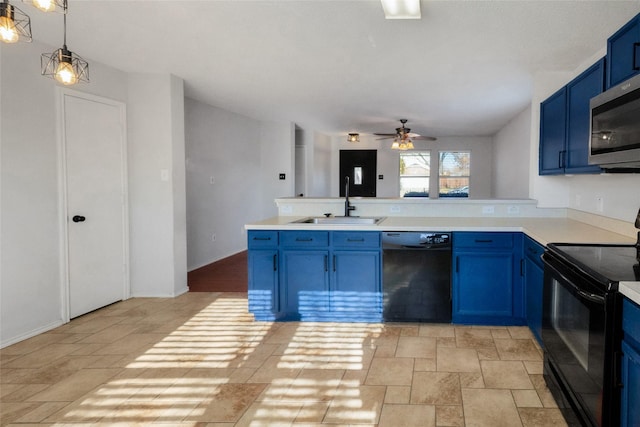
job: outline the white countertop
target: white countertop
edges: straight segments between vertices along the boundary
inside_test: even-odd
[[[630,237],[574,220],[565,218],[530,218],[526,217],[508,218],[464,217],[387,217],[376,225],[339,225],[291,223],[306,217],[294,216],[278,216],[254,223],[245,225],[245,229],[250,230],[350,230],[373,231],[422,231],[445,232],[468,231],[503,232],[522,232],[544,246],[550,243],[584,243],[607,244],[633,244],[637,241]],[[619,288],[621,293],[640,305],[640,282],[621,282]]]

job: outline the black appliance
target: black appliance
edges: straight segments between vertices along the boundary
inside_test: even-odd
[[[390,322],[427,322],[450,323],[452,318],[451,301],[451,234],[438,232],[382,232],[383,261],[383,290],[384,294],[383,311],[384,320]]]
[[[549,244],[542,257],[544,264],[543,316],[542,337],[544,349],[544,378],[570,426],[619,426],[620,390],[620,374],[619,370],[621,334],[621,311],[622,297],[618,292],[618,282],[623,281],[639,281],[638,248],[632,245]]]
[[[623,171],[627,168],[632,168],[635,173],[640,166],[640,115],[640,74],[624,82],[613,87],[590,100],[591,114],[590,121],[591,128],[589,150],[589,163],[599,165],[603,168],[613,171]]]

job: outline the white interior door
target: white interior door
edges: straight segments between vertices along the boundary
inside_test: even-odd
[[[63,126],[62,140],[66,196],[66,214],[69,317],[73,318],[117,301],[124,299],[128,296],[128,241],[126,207],[126,165],[125,108],[124,104],[88,95],[67,91],[62,94]]]

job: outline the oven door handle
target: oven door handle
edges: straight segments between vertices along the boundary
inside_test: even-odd
[[[586,292],[582,290],[577,286],[570,281],[566,281],[564,284],[570,285],[578,295],[584,299],[597,304],[604,305],[605,303],[605,299],[603,296]]]

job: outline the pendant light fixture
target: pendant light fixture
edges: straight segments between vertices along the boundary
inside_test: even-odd
[[[359,142],[359,134],[357,133],[349,133],[347,138],[347,142]]]
[[[64,5],[64,0],[23,0],[23,1],[31,4],[38,9],[44,12],[51,12],[60,11],[64,13],[66,11]]]
[[[66,43],[66,36],[67,0],[63,0],[64,38],[63,47],[50,54],[45,53],[41,55],[41,74],[53,78],[63,85],[72,85],[81,82],[89,82],[89,67],[88,62],[72,52],[68,50]]]
[[[13,5],[9,4],[8,0],[3,0],[0,4],[0,40],[5,43],[14,43],[19,41],[30,42],[32,41],[30,17]]]

